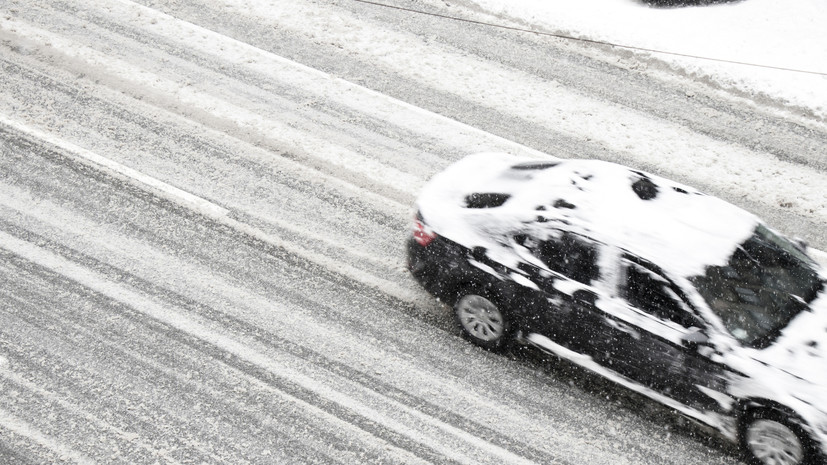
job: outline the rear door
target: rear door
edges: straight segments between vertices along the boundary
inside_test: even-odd
[[[538,288],[538,297],[541,302],[533,313],[527,317],[529,332],[540,334],[569,349],[582,354],[596,355],[598,341],[605,341],[607,335],[600,333],[603,329],[600,323],[602,312],[594,306],[597,299],[594,285],[600,278],[598,263],[601,246],[588,238],[568,232],[554,231],[548,238],[539,240],[529,237],[519,237],[515,239],[529,255],[520,268]]]

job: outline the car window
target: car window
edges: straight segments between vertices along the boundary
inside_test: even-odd
[[[597,263],[597,248],[595,244],[580,236],[562,231],[558,236],[530,244],[526,244],[531,251],[545,264],[552,270],[581,283],[588,284],[599,276],[599,269]]]
[[[808,304],[814,300],[825,284],[820,277],[813,261],[787,240],[763,226],[758,226],[751,237],[738,247],[725,265],[707,267],[704,274],[689,278],[711,309],[722,321],[729,332],[742,343],[757,348],[767,347],[796,315],[808,308]]]
[[[660,319],[674,322],[687,328],[694,326],[700,326],[698,322],[683,303],[682,299],[677,295],[669,281],[655,273],[637,264],[624,260],[625,268],[624,295],[628,303],[642,311]]]

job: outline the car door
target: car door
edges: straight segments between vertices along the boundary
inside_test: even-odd
[[[600,323],[602,312],[595,307],[596,294],[593,284],[599,277],[598,258],[600,246],[587,238],[570,232],[556,231],[549,236],[541,240],[530,237],[517,237],[516,241],[528,255],[519,268],[538,287],[537,300],[542,302],[533,304],[537,309],[528,318],[526,329],[530,332],[543,335],[569,349],[581,354],[592,355],[596,354],[596,341],[606,341],[606,335],[598,334],[602,327]]]
[[[604,324],[611,330],[613,342],[602,360],[607,367],[646,387],[697,410],[710,411],[725,411],[727,369],[712,359],[716,351],[705,336],[707,326],[681,295],[681,290],[659,272],[654,266],[634,257],[624,256],[621,260],[621,268],[617,297],[604,302],[605,318]]]

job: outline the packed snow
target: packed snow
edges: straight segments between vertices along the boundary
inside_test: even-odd
[[[755,0],[733,1],[720,0],[714,3],[665,7],[650,5],[641,0],[590,0],[587,4],[577,0],[470,0],[492,13],[505,14],[552,31],[592,40],[604,41],[615,44],[715,59],[707,60],[660,53],[642,52],[696,77],[728,89],[736,89],[750,95],[767,97],[804,110],[822,119],[827,117],[827,5],[823,0]],[[721,62],[717,60],[754,64],[759,66]]]
[[[206,2],[99,0],[80,2],[10,0],[0,15],[4,68],[0,121],[14,146],[46,151],[49,157],[4,158],[13,175],[2,180],[10,193],[0,198],[8,224],[0,233],[0,248],[24,259],[4,264],[19,314],[42,315],[48,326],[14,317],[2,332],[11,342],[0,355],[0,378],[12,379],[18,401],[4,405],[0,417],[15,454],[33,444],[32,461],[74,460],[140,462],[222,460],[312,461],[313,453],[339,447],[341,461],[365,461],[375,456],[396,463],[438,462],[440,457],[471,463],[568,460],[573,463],[732,463],[736,460],[659,423],[608,402],[589,402],[604,396],[568,387],[572,381],[470,349],[451,335],[444,310],[414,291],[399,253],[414,196],[434,173],[466,153],[501,150],[534,158],[551,149],[507,130],[493,131],[482,116],[443,112],[414,97],[423,94],[446,95],[450,106],[481,109],[563,135],[584,150],[594,146],[635,166],[657,168],[659,174],[689,173],[682,182],[768,205],[789,204],[788,211],[822,224],[827,211],[824,174],[730,139],[719,140],[669,119],[631,109],[475,51],[440,36],[440,28],[410,29],[402,15],[379,21],[352,2],[245,0]],[[670,23],[650,19],[661,15],[702,31],[706,42],[716,24],[728,32],[730,43],[756,46],[770,37],[751,36],[690,15],[763,4],[763,11],[783,9],[758,0],[693,8],[656,9],[634,0],[566,2],[459,0],[575,35],[626,43],[623,34],[663,49]],[[811,87],[784,76],[779,92],[726,70],[713,74],[715,63],[652,56],[726,88],[767,94],[823,117],[825,106]],[[101,176],[84,176],[92,170],[123,181],[151,195],[97,189]],[[656,61],[594,50],[595,55],[661,73]],[[52,247],[15,235],[23,229],[50,240]],[[798,51],[823,60],[822,42]],[[377,83],[375,76],[410,84],[410,89]],[[237,426],[246,414],[273,421]],[[163,198],[177,208],[159,208],[147,199]],[[369,72],[350,74],[334,60]],[[447,2],[430,0],[416,4],[452,8]],[[824,17],[809,11],[805,19],[818,25]],[[96,297],[75,294],[78,286],[89,289]],[[54,184],[24,182],[38,175]],[[310,432],[292,429],[293,424],[314,426]],[[186,436],[163,434],[173,429],[189,431]],[[650,21],[645,27],[629,27],[633,20]],[[574,45],[578,57],[592,48]],[[127,369],[137,362],[153,371]],[[165,324],[161,332],[145,319]],[[62,255],[76,249],[86,257]]]

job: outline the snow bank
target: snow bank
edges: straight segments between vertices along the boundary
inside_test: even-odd
[[[637,47],[661,50],[682,54],[823,73],[827,73],[827,3],[822,0],[751,0],[666,8],[650,6],[639,0],[560,0],[551,2],[543,0],[470,0],[490,12],[508,15],[549,30],[590,39]],[[655,53],[650,55],[694,75],[705,78],[725,88],[732,88],[754,95],[768,96],[789,105],[803,108],[820,118],[827,118],[827,76],[734,64]]]

